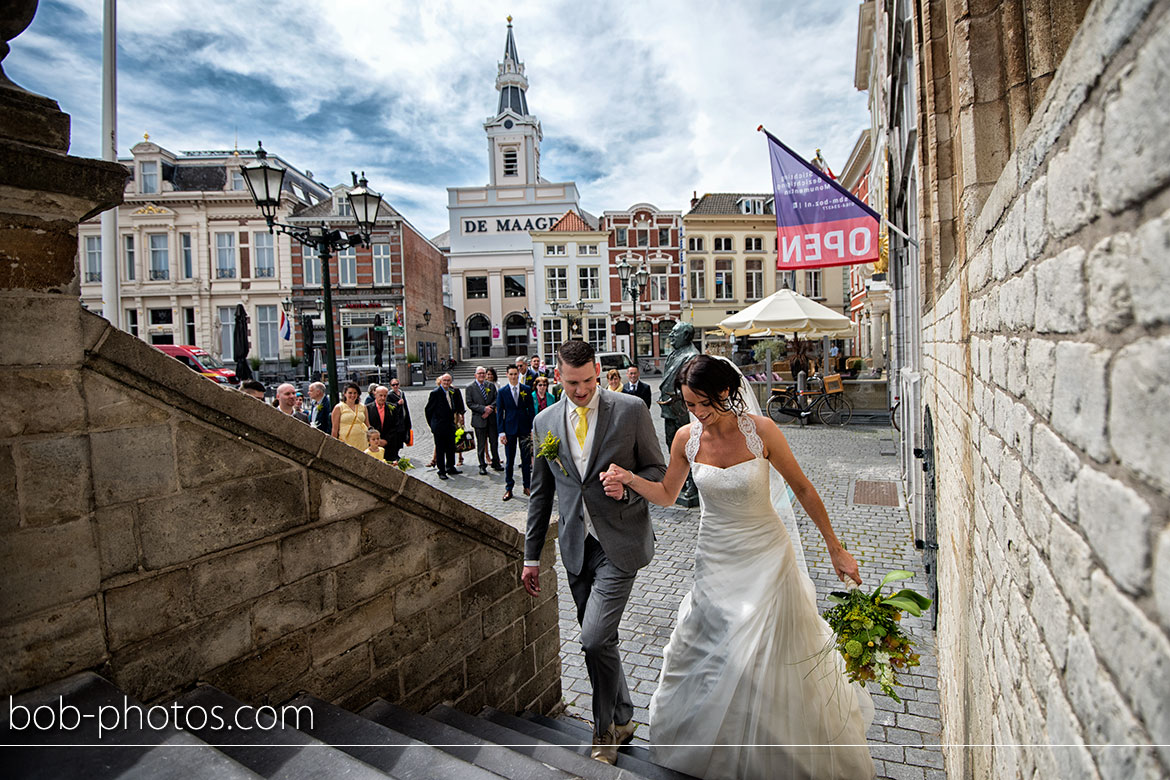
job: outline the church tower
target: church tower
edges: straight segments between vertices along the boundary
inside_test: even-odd
[[[488,186],[529,185],[541,182],[539,167],[542,132],[539,120],[528,112],[526,96],[528,84],[523,65],[518,56],[512,28],[512,17],[508,16],[508,26],[503,61],[498,64],[496,87],[499,93],[497,113],[483,124],[488,138],[490,182]]]

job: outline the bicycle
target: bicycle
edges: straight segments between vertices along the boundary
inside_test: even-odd
[[[815,413],[822,424],[844,426],[851,419],[853,410],[852,405],[844,396],[843,392],[825,392],[822,379],[821,389],[798,394],[795,385],[784,388],[775,388],[766,405],[767,415],[779,425],[789,424],[798,419],[802,425],[807,425],[810,417]]]

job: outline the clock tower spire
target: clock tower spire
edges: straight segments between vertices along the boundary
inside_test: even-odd
[[[490,186],[498,186],[536,184],[541,180],[539,173],[539,145],[542,138],[542,132],[539,120],[528,112],[526,92],[529,85],[519,58],[512,27],[512,16],[507,16],[508,22],[503,61],[498,64],[496,86],[499,96],[496,116],[488,119],[484,125],[489,144]]]

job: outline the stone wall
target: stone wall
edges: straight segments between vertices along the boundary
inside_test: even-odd
[[[982,168],[957,166],[958,183],[929,181],[923,198],[943,201],[936,189],[980,198],[963,226],[955,274],[925,267],[924,399],[934,419],[939,535],[939,656],[947,765],[953,777],[1166,777],[1170,767],[1170,501],[1170,132],[1170,69],[1170,2],[1099,0],[1090,7],[1026,125],[1013,113],[987,125],[955,123],[955,145],[975,151],[1010,136],[1013,150],[986,191]],[[970,68],[950,71],[956,95],[975,88]],[[964,9],[1017,3],[947,3]],[[971,35],[968,54],[987,43]]]
[[[7,413],[0,418],[0,599],[0,668],[4,694],[23,690],[83,669],[94,669],[142,700],[156,701],[205,680],[253,704],[279,702],[302,690],[354,708],[379,695],[418,711],[445,700],[472,712],[487,704],[515,712],[527,706],[546,711],[560,703],[560,664],[555,581],[534,601],[518,585],[523,540],[516,530],[237,391],[219,386],[79,307],[75,297],[11,291],[0,294],[0,365],[6,378]]]

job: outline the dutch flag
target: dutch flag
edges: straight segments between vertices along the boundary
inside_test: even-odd
[[[280,311],[279,325],[280,335],[283,340],[291,340],[291,325],[284,311]]]

